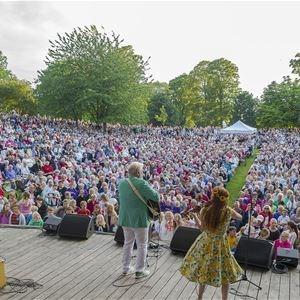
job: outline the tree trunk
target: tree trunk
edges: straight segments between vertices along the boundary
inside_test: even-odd
[[[103,123],[102,124],[103,132],[106,133],[107,131],[107,123],[105,122]]]

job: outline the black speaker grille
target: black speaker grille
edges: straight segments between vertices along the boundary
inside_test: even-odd
[[[59,236],[66,237],[83,238],[87,238],[93,233],[94,229],[92,218],[88,217],[90,216],[80,215],[69,214],[64,216],[60,224],[59,230],[58,232]]]
[[[201,232],[200,229],[185,227],[181,226],[183,227],[178,227],[174,234],[174,235],[170,244],[170,249],[174,252],[186,253],[192,245],[197,238]]]
[[[246,264],[266,269],[270,268],[272,263],[273,249],[273,244],[269,241],[252,238],[245,237],[241,237],[234,255],[237,261],[242,264]]]

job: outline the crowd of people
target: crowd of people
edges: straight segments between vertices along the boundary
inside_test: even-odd
[[[228,238],[233,252],[240,236],[249,232],[250,236],[284,243],[284,237],[288,232],[288,240],[292,248],[298,246],[298,229],[300,222],[300,141],[299,132],[279,130],[260,131],[256,136],[221,135],[216,127],[189,129],[143,126],[109,126],[107,132],[103,132],[95,124],[13,114],[1,114],[0,122],[0,224],[12,224],[38,226],[42,228],[44,220],[51,215],[61,218],[66,214],[76,214],[87,215],[94,219],[95,229],[99,231],[115,232],[118,224],[118,182],[127,175],[127,167],[130,162],[138,161],[144,164],[144,177],[160,195],[161,216],[152,226],[153,234],[158,236],[163,240],[170,240],[178,226],[197,227],[196,218],[204,204],[210,199],[213,186],[225,186],[234,174],[236,169],[252,152],[255,145],[260,147],[259,155],[250,170],[242,193],[233,208],[244,216],[242,221],[233,221],[228,231]]]
[[[37,117],[22,116],[17,114],[2,114],[0,122],[0,212],[0,223],[41,226],[46,217],[53,214],[61,218],[67,213],[88,215],[94,218],[96,230],[114,232],[118,222],[118,182],[127,175],[126,168],[130,162],[137,160],[144,164],[144,176],[161,195],[162,227],[166,229],[165,236],[169,239],[176,226],[183,225],[195,226],[191,213],[198,210],[200,203],[208,201],[212,186],[224,184],[233,176],[235,168],[251,153],[254,142],[253,138],[240,138],[229,136],[222,136],[213,128],[195,129],[191,130],[175,128],[153,128],[148,126],[134,127],[110,126],[107,132],[102,132],[96,125],[77,122]],[[172,222],[178,224],[171,226]]]
[[[239,199],[234,203],[234,209],[243,216],[243,221],[233,221],[228,230],[228,239],[233,252],[236,248],[239,238],[243,235],[251,235],[249,237],[267,240],[274,242],[274,252],[276,256],[277,248],[299,248],[300,210],[300,136],[299,131],[272,130],[259,133],[261,146],[259,154],[249,171],[244,188]]]

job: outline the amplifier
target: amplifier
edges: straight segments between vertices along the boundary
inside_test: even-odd
[[[278,248],[277,251],[276,263],[281,263],[287,266],[293,267],[297,267],[299,259],[299,253],[297,249]]]

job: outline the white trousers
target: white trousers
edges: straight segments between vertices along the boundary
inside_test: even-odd
[[[148,227],[144,228],[139,228],[123,227],[124,236],[123,257],[122,263],[123,265],[123,272],[127,272],[129,271],[132,254],[134,245],[134,241],[136,241],[137,249],[136,272],[140,272],[144,271],[146,263],[147,250],[148,236]]]

